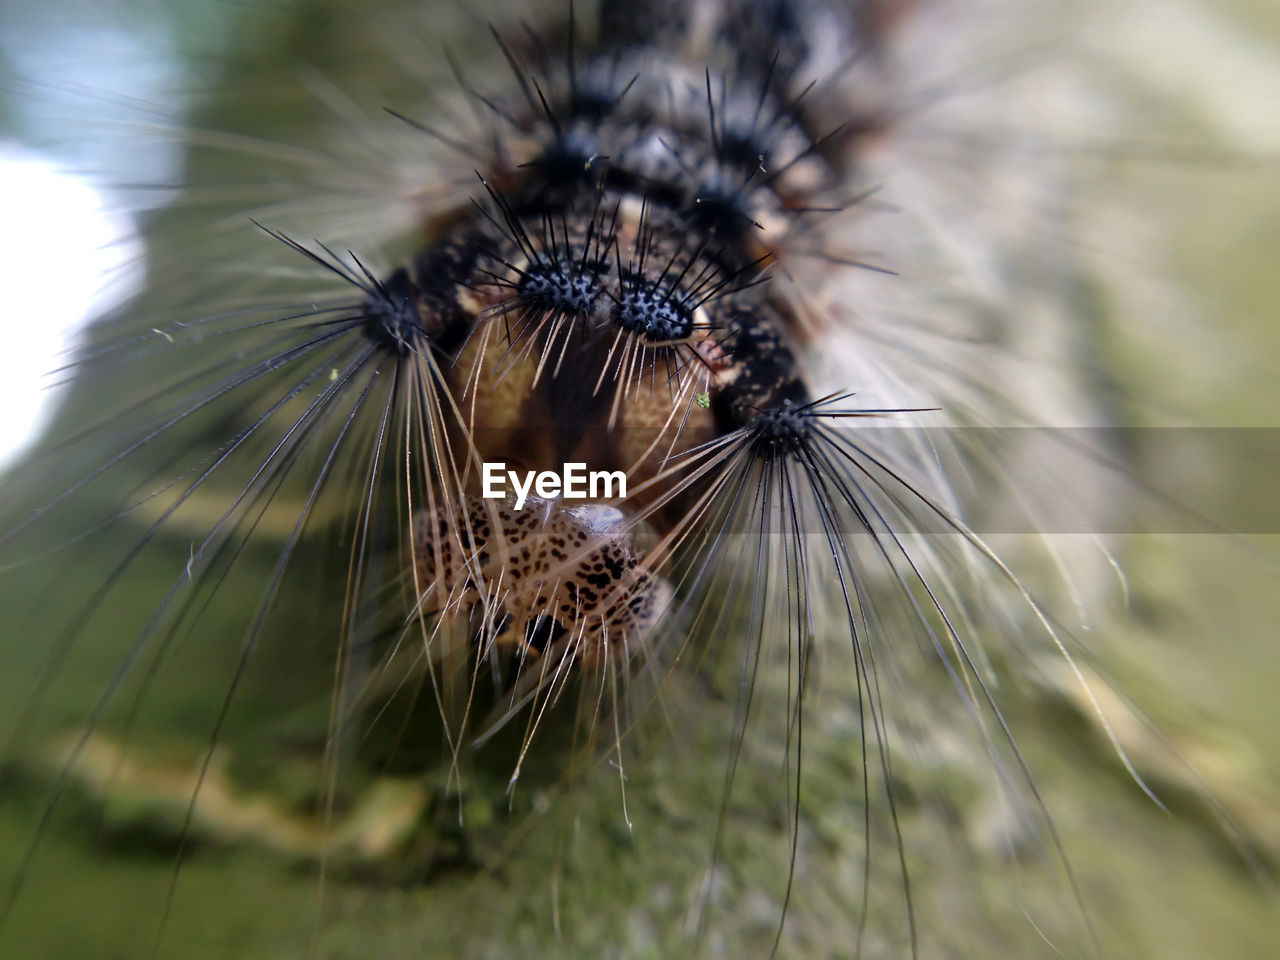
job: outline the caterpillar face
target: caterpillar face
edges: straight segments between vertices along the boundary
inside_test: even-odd
[[[646,518],[662,534],[679,526],[697,483],[682,466],[691,453],[807,396],[792,341],[796,324],[761,287],[786,235],[789,205],[807,200],[792,169],[812,159],[814,143],[800,132],[797,116],[785,131],[776,128],[789,77],[770,71],[735,78],[758,94],[730,99],[728,78],[705,71],[705,98],[684,96],[656,115],[652,105],[661,92],[682,94],[693,77],[686,64],[659,49],[628,49],[623,66],[636,66],[635,81],[618,90],[618,38],[603,35],[596,52],[577,49],[571,34],[568,76],[526,69],[503,43],[526,103],[492,107],[521,134],[482,181],[487,199],[473,214],[444,217],[451,225],[366,301],[368,334],[406,364],[426,359],[438,371],[439,419],[446,425],[449,451],[464,451],[481,463],[514,464],[539,473],[576,461],[622,475],[642,491],[620,502],[621,515]],[[465,491],[467,506],[433,505],[414,522],[417,593],[432,594],[446,631],[459,627],[481,651],[514,642],[521,656],[542,660],[543,677],[565,681],[565,667],[546,675],[546,656],[598,667],[614,655],[629,659],[655,642],[671,559],[663,550],[639,559],[623,532],[592,545],[566,508],[538,501],[485,509],[477,498],[478,468],[454,477],[457,466],[427,449],[428,467],[450,491]],[[663,79],[644,59],[660,58],[687,77]]]
[[[1124,20],[1107,7],[804,0],[646,1],[494,12],[492,25],[462,8],[230,10],[216,16],[270,46],[214,57],[226,70],[173,133],[186,170],[146,221],[148,288],[95,327],[66,370],[74,388],[47,442],[7,476],[0,525],[0,849],[0,955],[707,956],[1196,955],[1228,938],[1235,956],[1268,942],[1273,903],[1239,866],[1264,874],[1277,849],[1263,759],[1242,740],[1215,749],[1160,709],[1159,726],[1117,691],[1136,675],[1143,693],[1177,663],[1169,621],[1191,604],[1227,619],[1202,584],[1150,589],[1124,524],[1160,497],[1141,438],[1111,445],[1109,428],[1141,420],[1123,338],[1202,341],[1131,297],[1194,178],[1132,206],[1115,185],[1148,110],[1125,102],[1137,56],[1109,54],[1091,16]],[[1113,594],[1129,591],[1130,627],[1107,618]],[[154,136],[149,106],[123,126]],[[1177,163],[1142,165],[1143,188]],[[1137,475],[1137,496],[1099,464]],[[1178,142],[1210,139],[1188,124]]]
[[[468,625],[481,624],[472,641],[486,646],[511,646],[520,658],[545,659],[562,670],[562,680],[573,667],[599,668],[611,659],[630,660],[633,650],[648,643],[666,599],[661,579],[643,568],[629,528],[618,510],[597,504],[574,507],[533,497],[517,508],[505,503],[495,508],[474,500],[466,513],[463,533],[455,530],[450,520],[431,512],[419,517],[414,543],[418,552],[413,565],[424,600],[440,607],[446,618],[465,618]],[[473,555],[465,558],[453,552],[454,543],[467,543]]]

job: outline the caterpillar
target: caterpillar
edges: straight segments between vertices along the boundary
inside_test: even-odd
[[[393,6],[370,48],[365,10],[278,11],[278,46],[318,68],[303,77],[228,56],[222,91],[177,125],[185,185],[149,214],[146,288],[92,330],[66,368],[73,387],[44,443],[5,477],[5,895],[0,948],[6,955],[696,955],[869,956],[1265,953],[1272,902],[1261,883],[1276,844],[1264,779],[1230,752],[1156,730],[1122,694],[1123,660],[1095,611],[1126,586],[1107,534],[1123,524],[1125,497],[1099,473],[1056,475],[1017,428],[1111,425],[1132,401],[1099,351],[1109,310],[1088,304],[1089,248],[1071,236],[1074,199],[1105,207],[1116,192],[1080,183],[1092,155],[1120,168],[1148,142],[1090,111],[1120,110],[1124,81],[1090,74],[1106,45],[1090,38],[1087,4],[1040,23],[1040,5],[731,0],[650,3],[549,5],[526,25],[513,13]],[[1261,181],[1205,147],[1135,161],[1142,176]],[[626,480],[627,491],[570,497],[575,466]],[[1077,128],[1040,127],[1057,95]],[[1113,252],[1096,230],[1134,227],[1099,216],[1083,239]],[[226,12],[227,30],[267,14]],[[1139,225],[1159,219],[1151,201],[1137,203]],[[1255,605],[1238,629],[1267,622]]]

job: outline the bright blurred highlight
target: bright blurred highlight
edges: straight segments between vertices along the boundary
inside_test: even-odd
[[[142,246],[128,214],[111,210],[105,196],[84,177],[66,172],[51,161],[8,142],[0,141],[0,208],[6,212],[5,228],[0,234],[0,284],[4,305],[0,328],[8,361],[6,374],[0,381],[0,468],[8,464],[40,435],[70,374],[64,368],[87,322],[129,296],[141,280]]]

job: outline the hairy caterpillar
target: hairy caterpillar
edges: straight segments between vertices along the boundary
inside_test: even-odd
[[[920,44],[910,65],[953,43],[946,7],[900,14],[938,16],[937,25],[915,34],[890,5],[864,5],[861,28],[884,48],[855,58],[839,30],[828,73],[840,118],[770,133],[768,161],[736,169],[750,189],[853,117],[826,145],[843,141],[847,168],[736,207],[730,190],[704,208],[707,155],[717,160],[734,96],[766,101],[776,49],[741,43],[728,73],[712,29],[678,10],[634,7],[634,20],[615,27],[629,51],[603,75],[629,137],[653,136],[657,186],[693,179],[684,196],[659,204],[624,183],[569,215],[535,188],[598,190],[599,169],[639,178],[616,146],[546,159],[572,59],[587,72],[593,16],[569,29],[566,8],[527,32],[505,23],[500,34],[517,71],[486,28],[461,17],[458,43],[493,76],[462,70],[468,90],[421,114],[414,99],[389,102],[407,121],[371,116],[389,100],[372,96],[365,112],[317,80],[342,125],[317,153],[293,154],[275,114],[259,130],[266,143],[204,132],[194,121],[189,138],[246,155],[246,182],[205,174],[228,193],[231,221],[198,212],[195,250],[155,251],[154,272],[166,277],[114,327],[102,327],[51,452],[14,476],[44,490],[22,495],[6,546],[8,593],[56,610],[55,625],[24,626],[31,603],[9,603],[12,636],[37,639],[5,648],[16,731],[6,758],[20,804],[34,811],[15,832],[6,950],[52,953],[76,923],[48,922],[35,904],[65,902],[72,884],[89,889],[84,925],[103,951],[432,954],[526,943],[548,953],[769,953],[776,936],[783,955],[926,954],[997,947],[1019,954],[1159,949],[1148,924],[1132,932],[1078,881],[1080,906],[1062,864],[1080,869],[1071,844],[1049,834],[1068,814],[1039,809],[1034,792],[976,684],[998,677],[1001,712],[1016,732],[1055,725],[1034,709],[1044,692],[1016,689],[1030,660],[1030,676],[1062,662],[1031,606],[977,545],[937,529],[893,564],[856,527],[855,498],[827,489],[795,510],[701,513],[678,498],[697,499],[717,478],[728,490],[774,491],[804,475],[763,480],[771,463],[798,464],[794,416],[937,407],[978,424],[1048,412],[1070,422],[1100,414],[1071,381],[1030,397],[1039,385],[1019,363],[1019,337],[1053,337],[1063,292],[1029,268],[1071,248],[1037,233],[1030,256],[987,251],[1054,222],[1035,203],[1019,217],[1018,183],[1002,176],[1031,167],[1031,181],[1065,189],[1054,166],[1067,143],[1017,138],[1011,129],[912,126],[913,106],[928,118],[977,94],[976,116],[992,116],[980,98],[1020,69],[988,46],[913,84],[907,94],[880,90],[878,73],[898,45]],[[439,361],[416,368],[448,384],[446,401],[415,421],[507,457],[513,434],[556,448],[561,424],[502,424],[497,410],[471,411],[519,374],[519,345],[537,344],[529,378],[559,383],[560,396],[590,406],[603,370],[666,349],[661,385],[617,393],[596,414],[612,434],[620,419],[660,414],[626,464],[734,403],[698,346],[725,319],[683,317],[718,307],[705,294],[757,305],[780,300],[808,354],[829,354],[833,371],[808,356],[814,380],[856,395],[805,408],[825,394],[739,398],[739,420],[703,432],[675,464],[696,473],[709,450],[749,451],[755,475],[730,470],[663,487],[664,465],[641,479],[620,551],[628,560],[667,555],[665,621],[637,627],[644,657],[629,685],[615,656],[544,673],[536,664],[572,664],[548,654],[617,622],[616,613],[550,626],[532,608],[556,576],[545,566],[531,580],[533,597],[503,611],[492,601],[468,602],[466,577],[439,577],[440,556],[418,548],[443,518],[447,533],[438,542],[477,547],[466,533],[489,517],[508,548],[525,546],[503,507],[472,504],[460,491],[430,496],[432,450],[453,449],[465,474],[465,441],[406,439],[402,407],[379,407],[381,381],[340,360],[394,356],[415,347],[398,334],[397,269],[458,238],[456,222],[487,233],[477,303],[457,306],[483,323],[468,343],[495,363]],[[584,320],[578,313],[535,313],[523,338],[515,297],[584,296],[583,278],[607,260],[606,317],[655,289],[647,308],[660,311],[661,335],[601,347],[587,375],[557,370]],[[939,205],[960,204],[969,174],[987,142],[1006,147],[971,176],[1001,175],[1000,221],[958,241],[962,267],[904,257],[946,252],[946,243],[916,243],[938,227]],[[864,435],[904,462],[903,519],[922,526],[931,512],[911,491],[935,494],[944,513],[973,508],[946,450],[932,459],[880,432]],[[270,363],[333,302],[352,358],[321,349],[309,366]],[[404,634],[462,636],[449,647],[462,669],[423,671]],[[471,633],[492,640],[495,703],[472,705]],[[748,35],[771,4],[694,8]],[[955,639],[990,638],[974,648],[993,662],[953,660],[959,684],[942,668],[954,620]],[[614,535],[554,511],[551,526],[586,534],[592,559]],[[666,33],[679,23],[692,48],[659,62],[636,52],[647,30],[661,36],[647,54],[679,47]],[[300,163],[316,175],[295,201],[273,163]],[[827,577],[868,591],[867,612],[814,585]],[[149,923],[114,933],[104,916],[140,903]],[[424,582],[455,601],[445,617],[419,607]],[[64,865],[90,862],[88,851],[112,850],[103,881]],[[140,595],[104,605],[98,587],[139,582]],[[390,43],[411,76],[426,42]],[[319,863],[325,879],[282,881],[293,862]],[[996,304],[985,337],[1007,341],[1002,351],[978,341],[970,325]],[[1026,408],[982,383],[1007,372]],[[769,284],[739,271],[782,253]],[[220,875],[219,846],[252,865]],[[939,593],[939,613],[917,612],[925,585]],[[271,909],[247,879],[267,870]],[[110,888],[136,870],[145,893]],[[901,273],[880,283],[853,261]],[[911,593],[894,580],[929,564]],[[686,536],[688,556],[662,548],[664,538]],[[487,597],[507,562],[480,576]],[[1101,730],[1087,702],[1074,721]],[[290,424],[321,424],[304,444]],[[257,472],[275,461],[291,467],[288,477]],[[246,884],[224,907],[214,891]],[[245,209],[285,243],[257,232]]]

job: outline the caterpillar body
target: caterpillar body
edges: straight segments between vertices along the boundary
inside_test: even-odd
[[[1075,183],[1075,148],[998,115],[1042,46],[1018,38],[1016,56],[965,42],[1035,22],[1002,6],[777,0],[552,5],[532,24],[428,8],[427,27],[452,21],[450,53],[415,37],[381,47],[415,91],[365,109],[324,78],[308,89],[341,121],[322,150],[289,145],[285,108],[239,134],[188,124],[190,212],[179,202],[153,220],[147,290],[96,327],[68,367],[75,386],[48,441],[7,480],[4,578],[9,607],[5,774],[13,798],[0,953],[302,956],[615,955],[889,956],[1166,954],[1169,934],[1108,885],[1113,860],[1075,855],[1097,812],[1121,806],[1138,822],[1185,807],[1184,833],[1258,875],[1277,846],[1245,787],[1220,800],[1186,764],[1143,746],[1144,717],[1121,697],[1082,632],[1114,561],[1103,535],[1125,501],[1110,480],[1055,477],[1008,427],[1111,423],[1107,364],[1077,362],[1097,318],[1078,303],[1070,265],[1084,259],[1048,212]],[[1106,787],[1096,807],[1046,791],[1045,769],[1060,783],[1092,774]],[[1030,490],[1069,504],[1078,526],[1053,530]],[[573,465],[626,484],[571,496]],[[1259,943],[1265,922],[1240,919],[1237,953]],[[1035,537],[985,537],[1013,514]],[[1252,879],[1225,886],[1267,908]],[[248,172],[205,172],[213,154]],[[519,495],[488,489],[495,467]],[[1031,83],[1034,112],[1056,89]]]

